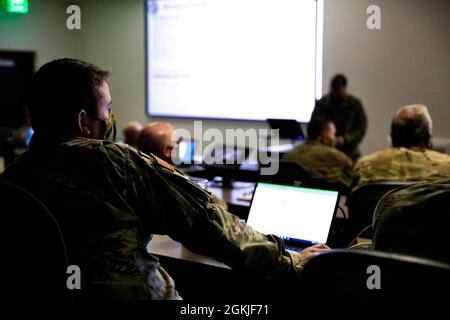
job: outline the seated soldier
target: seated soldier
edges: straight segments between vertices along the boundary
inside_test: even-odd
[[[174,129],[171,124],[164,122],[154,122],[145,126],[140,133],[138,140],[138,150],[148,155],[152,154],[172,165],[173,165],[172,154],[177,145],[179,140],[174,138]],[[219,205],[228,211],[228,206],[226,202],[220,199],[213,193],[211,200],[214,203]],[[187,176],[191,180],[195,182],[195,178]]]
[[[434,180],[450,178],[450,156],[442,153],[431,150],[432,144],[432,120],[426,106],[422,105],[409,105],[400,109],[396,114],[393,119],[391,127],[391,133],[392,147],[368,155],[358,161],[355,167],[355,185],[359,185],[379,181],[415,181]]]
[[[147,245],[153,234],[168,235],[192,251],[214,257],[234,269],[251,271],[266,277],[286,275],[297,279],[307,261],[316,254],[328,248],[324,245],[316,245],[300,252],[286,251],[282,240],[275,236],[262,234],[254,230],[219,206],[212,203],[210,194],[192,183],[178,171],[155,156],[147,156],[131,147],[114,143],[115,123],[111,108],[111,95],[106,81],[108,73],[91,64],[71,59],[59,59],[46,64],[32,77],[28,104],[31,120],[35,133],[30,144],[30,149],[18,158],[4,173],[4,179],[16,184],[31,192],[45,204],[55,216],[61,227],[69,254],[69,264],[79,266],[82,272],[82,289],[79,294],[87,298],[148,299],[179,299],[172,279],[159,264],[158,259],[147,251]]]
[[[352,181],[352,174],[353,162],[350,158],[340,151],[334,148],[336,136],[336,128],[332,121],[318,118],[309,122],[307,133],[307,139],[304,144],[298,145],[292,150],[286,154],[283,159],[298,163],[311,172],[313,178],[329,183],[337,184],[341,184],[349,188]]]
[[[450,180],[434,182],[422,182],[398,189],[389,193],[382,198],[377,208],[374,229],[373,249],[418,256],[439,260],[450,263],[450,240],[449,236],[450,226]]]
[[[131,122],[126,123],[122,131],[124,136],[124,143],[125,143],[135,148],[137,148],[139,135],[143,128],[142,124],[139,122],[135,121],[131,121]]]
[[[168,123],[164,122],[155,122],[147,125],[143,128],[139,135],[137,144],[139,150],[147,154],[153,154],[167,162],[172,164],[172,152],[177,145],[178,141],[173,140],[174,129],[172,125]]]

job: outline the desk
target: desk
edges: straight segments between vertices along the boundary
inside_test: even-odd
[[[148,252],[155,255],[160,259],[160,263],[173,278],[182,297],[189,299],[201,301],[221,300],[225,301],[231,297],[245,301],[249,296],[254,297],[260,297],[264,299],[289,287],[292,283],[287,283],[283,284],[278,288],[272,289],[273,284],[269,283],[264,280],[257,277],[253,278],[248,274],[241,274],[231,269],[226,265],[213,258],[194,253],[187,249],[180,243],[173,240],[169,236],[154,235],[147,247]],[[250,202],[238,200],[241,195],[253,190],[253,184],[249,184],[246,188],[232,189],[214,187],[208,188],[230,204],[238,205],[249,210]],[[337,216],[339,222],[345,223],[342,212],[338,211]],[[345,212],[345,196],[341,200],[341,205]],[[350,240],[341,241],[344,245],[348,244]],[[358,239],[359,244],[363,239]]]
[[[240,197],[251,195],[251,194],[255,187],[255,183],[241,182],[236,182],[233,184],[234,188],[229,188],[214,186],[209,186],[207,190],[212,192],[220,199],[226,202],[229,206],[229,211],[237,215],[242,219],[246,220],[250,209],[250,201],[239,200]],[[339,209],[337,210],[336,217],[338,219],[345,219],[345,217],[348,217],[348,208],[346,204],[347,200],[347,196],[341,195],[339,203]]]
[[[240,285],[236,273],[224,264],[219,262],[213,258],[196,254],[188,250],[179,243],[173,240],[169,236],[154,235],[147,247],[148,252],[157,256],[161,265],[169,274],[175,282],[177,290],[184,299],[199,301],[226,301],[231,297],[235,296],[235,288]]]
[[[265,147],[260,148],[259,152],[272,153],[278,153],[280,154],[280,158],[286,153],[293,149],[296,146],[292,143],[288,143],[290,144],[276,145]]]
[[[179,169],[184,173],[193,176],[204,178],[211,180],[217,176],[223,177],[225,179],[231,180],[253,182],[259,179],[259,164],[247,164],[245,163],[240,166],[238,170],[232,165],[231,166],[223,165],[212,165],[208,166],[198,165],[194,165]]]
[[[220,199],[224,201],[228,204],[228,211],[236,215],[240,218],[246,220],[248,216],[250,208],[250,201],[239,200],[240,198],[251,195],[255,187],[255,183],[243,182],[233,182],[233,188],[213,186],[208,186],[208,191],[212,192]]]
[[[197,254],[190,251],[184,247],[180,243],[173,240],[169,236],[155,235],[146,248],[151,253],[160,256],[200,263],[216,267],[229,269],[229,267],[224,264],[219,262],[213,258]],[[228,203],[238,205],[249,208],[250,202],[237,200],[242,194],[253,190],[254,186],[248,186],[248,188],[235,190],[231,189],[209,188],[210,191],[214,191],[219,197]],[[335,215],[339,219],[343,219],[344,217],[340,211]],[[345,197],[341,197],[341,204],[345,207]],[[366,239],[357,239],[360,241],[369,241]]]
[[[287,283],[282,283],[277,287],[278,284],[250,272],[232,270],[227,266],[212,258],[196,254],[186,249],[179,243],[166,236],[154,235],[147,248],[150,253],[156,255],[160,261],[161,265],[175,281],[177,290],[183,298],[193,301],[212,302],[237,301],[248,302],[249,296],[253,299],[264,301],[274,299],[276,299],[281,291],[285,292],[288,285],[292,286],[294,290],[298,290],[298,286],[293,285],[291,281]]]
[[[173,240],[168,236],[154,235],[147,247],[147,251],[158,256],[162,256],[170,258],[185,260],[186,261],[204,264],[211,266],[227,269],[231,269],[229,267],[213,258],[197,254],[192,252],[187,249],[180,243]]]

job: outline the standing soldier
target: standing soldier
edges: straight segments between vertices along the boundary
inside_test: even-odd
[[[345,76],[341,74],[337,74],[332,79],[330,93],[316,102],[315,108],[312,114],[311,120],[322,118],[333,121],[336,126],[337,132],[336,147],[355,161],[360,157],[359,145],[365,135],[367,128],[367,117],[361,102],[359,99],[347,93],[347,80]]]

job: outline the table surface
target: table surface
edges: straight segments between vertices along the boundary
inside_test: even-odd
[[[233,184],[233,188],[226,188],[210,186],[208,190],[212,192],[220,199],[224,201],[229,204],[246,207],[250,207],[251,201],[246,201],[242,198],[250,198],[247,200],[250,200],[254,190],[255,183],[245,182],[236,182]],[[338,210],[336,214],[336,218],[342,219],[348,216],[348,209],[346,204],[347,196],[341,195],[339,203],[339,207],[343,210]]]
[[[187,249],[180,243],[173,240],[168,236],[158,235],[154,235],[147,247],[148,252],[157,255],[175,259],[204,264],[219,268],[230,269],[227,265],[218,261],[212,257],[200,255],[192,252]],[[358,238],[357,243],[367,242],[371,242],[371,239]]]
[[[255,187],[255,183],[247,182],[233,182],[233,188],[225,188],[217,186],[209,186],[208,191],[212,192],[220,199],[224,201],[229,204],[241,206],[246,207],[250,207],[250,201],[242,200],[245,198],[251,198]]]
[[[147,246],[147,250],[151,253],[157,255],[199,263],[210,265],[216,267],[230,269],[229,267],[211,257],[200,255],[192,252],[187,249],[180,243],[173,240],[168,236],[158,235],[154,235],[153,238]]]
[[[230,269],[229,267],[211,257],[200,255],[192,252],[187,249],[180,243],[173,240],[168,236],[158,235],[154,235],[147,248],[150,253],[161,256],[209,265],[215,267]],[[239,199],[242,197],[246,197],[251,196],[254,189],[254,183],[240,182],[236,182],[233,189],[229,188],[213,187],[215,186],[208,187],[208,190],[214,192],[218,198],[219,198],[230,204],[246,207],[250,207],[250,201],[244,201]],[[343,210],[347,215],[346,196],[341,196],[339,207],[343,208],[336,213],[337,218],[344,218]]]

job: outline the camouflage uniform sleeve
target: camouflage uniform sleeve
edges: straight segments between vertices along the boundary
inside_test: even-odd
[[[316,119],[324,116],[323,111],[326,104],[326,98],[324,97],[319,100],[316,100],[315,107],[313,111],[311,116],[311,120],[315,120]]]
[[[344,138],[347,145],[355,146],[361,142],[367,130],[368,123],[367,122],[367,117],[361,102],[357,99],[355,99],[354,104],[355,119],[353,125],[353,126],[349,132],[345,134]]]
[[[191,182],[182,174],[166,163],[154,156],[149,157],[143,154],[131,153],[130,158],[134,170],[133,185],[133,194],[138,203],[135,209],[149,233],[164,234],[181,243],[190,250],[197,253],[213,257],[234,269],[258,272],[266,276],[275,276],[279,274],[289,274],[298,275],[303,267],[303,260],[300,254],[285,250],[283,241],[277,237],[270,235],[266,236],[252,229],[234,215],[212,201],[210,193],[200,188]]]
[[[214,194],[211,194],[211,202],[221,207],[225,210],[228,211],[228,204],[223,200],[219,198]]]

